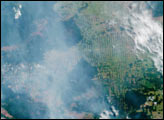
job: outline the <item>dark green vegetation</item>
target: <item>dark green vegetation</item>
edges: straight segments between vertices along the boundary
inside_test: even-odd
[[[66,21],[71,18],[77,25],[80,29],[83,39],[79,45],[80,49],[82,52],[83,56],[91,65],[96,67],[98,71],[97,77],[95,76],[94,80],[101,81],[105,88],[107,93],[112,99],[113,104],[117,103],[116,106],[126,114],[133,118],[163,118],[163,76],[154,66],[153,61],[144,54],[140,54],[139,57],[135,54],[133,38],[129,37],[128,36],[121,25],[117,24],[111,26],[108,24],[111,20],[119,22],[119,15],[115,15],[118,10],[121,15],[128,14],[128,3],[123,3],[109,2],[59,2],[55,5],[55,9],[61,17],[61,19]],[[154,96],[154,100],[148,100],[149,96]],[[84,10],[82,8],[85,6]],[[114,7],[111,6],[114,5]]]
[[[1,62],[4,65],[1,67],[2,79],[2,88],[1,97],[3,96],[1,107],[15,118],[70,118],[100,118],[106,111],[114,113],[106,117],[117,118],[127,118],[127,116],[131,118],[163,118],[163,75],[158,71],[154,65],[154,61],[149,57],[149,50],[145,53],[139,52],[136,49],[135,39],[129,35],[136,33],[132,30],[136,28],[126,23],[133,16],[132,12],[136,13],[146,5],[154,18],[158,18],[163,22],[163,2],[134,2],[130,1],[126,2],[99,2],[82,1],[74,2],[65,2],[40,2],[36,5],[31,2],[20,2],[23,6],[21,10],[22,15],[18,20],[14,19],[14,15],[13,6],[18,7],[18,2],[9,3],[3,6],[2,28],[8,28],[3,30],[2,35],[2,42],[1,51],[2,55]],[[112,109],[113,105],[119,112],[118,116]],[[1,112],[2,117],[7,117],[5,111]],[[149,32],[148,28],[145,32]],[[131,22],[136,22],[135,20]]]

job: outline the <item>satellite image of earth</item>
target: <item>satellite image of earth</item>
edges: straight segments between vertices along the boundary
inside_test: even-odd
[[[2,1],[1,4],[1,119],[68,119],[163,119],[163,1],[54,1],[50,2],[42,1],[38,2],[32,1],[27,2],[23,1]]]

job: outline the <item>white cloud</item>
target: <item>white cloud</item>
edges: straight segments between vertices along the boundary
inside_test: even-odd
[[[20,4],[19,3],[18,8],[14,7],[13,8],[13,9],[15,13],[15,19],[17,19],[22,15],[21,12],[22,5]]]

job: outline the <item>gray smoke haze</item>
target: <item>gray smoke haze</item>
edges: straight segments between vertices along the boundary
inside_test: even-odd
[[[1,107],[6,108],[15,118],[82,118],[85,114],[90,112],[98,114],[104,109],[107,103],[104,99],[105,99],[100,86],[93,81],[94,76],[97,71],[82,59],[80,51],[78,49],[78,43],[82,38],[73,22],[74,21],[62,22],[57,20],[58,16],[53,10],[53,6],[56,2],[2,2],[2,17],[1,28],[2,32],[1,43],[2,43],[1,50],[2,55],[1,62],[2,85],[1,94]],[[69,31],[73,30],[73,34]]]
[[[86,114],[91,113],[100,118],[115,118],[112,116],[118,116],[119,111],[118,111],[109,103],[109,99],[100,83],[93,79],[97,73],[97,69],[83,59],[83,55],[79,49],[79,42],[83,39],[81,34],[73,19],[66,21],[59,21],[59,15],[55,12],[54,5],[57,2],[36,2],[2,2],[1,11],[1,81],[1,108],[5,108],[10,114],[16,118],[83,118]],[[151,53],[150,56],[154,61],[155,65],[160,72],[163,72],[163,27],[152,18],[155,16],[161,16],[163,13],[163,6],[161,11],[156,9],[161,2],[135,2],[131,4],[131,2],[125,2],[124,5],[131,5],[127,11],[127,9],[120,12],[120,7],[116,4],[104,7],[104,14],[109,14],[109,18],[114,16],[108,12],[111,10],[116,11],[115,17],[116,17],[119,23],[113,19],[108,23],[114,25],[115,23],[124,26],[129,36],[133,37],[137,50]],[[147,9],[152,9],[152,16],[150,16],[146,13]],[[155,35],[155,37],[151,39],[151,35]],[[151,43],[150,41],[155,41]]]

